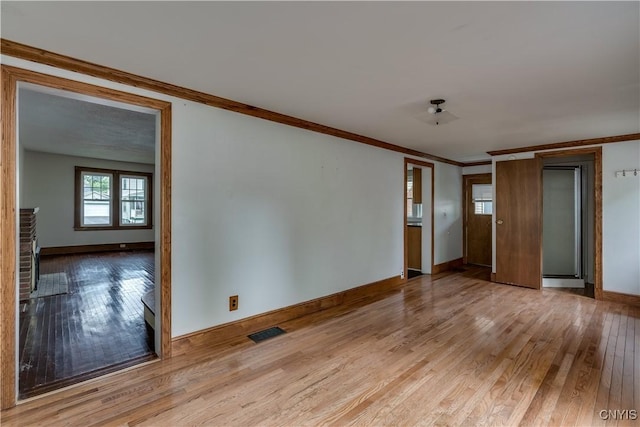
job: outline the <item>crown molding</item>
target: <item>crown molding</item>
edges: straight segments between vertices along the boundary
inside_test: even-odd
[[[198,91],[148,78],[123,71],[37,48],[2,38],[0,42],[0,52],[6,55],[58,68],[153,91],[223,109],[275,122],[373,146],[413,156],[432,160],[457,166],[463,166],[463,163],[397,145],[365,136],[287,115]]]
[[[640,133],[633,133],[631,134],[621,135],[588,139],[546,144],[529,146],[509,149],[489,151],[487,153],[492,156],[520,153],[525,152],[549,150],[585,146],[621,142],[625,141],[640,140]]]
[[[493,161],[489,160],[483,160],[481,161],[477,161],[467,162],[463,163],[462,167],[478,166],[487,165],[491,165]]]

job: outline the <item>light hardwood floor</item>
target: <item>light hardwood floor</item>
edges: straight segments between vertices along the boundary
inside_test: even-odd
[[[279,325],[289,333],[257,344],[245,338],[188,349],[185,354],[96,380],[18,405],[1,414],[2,425],[191,425],[196,424],[228,426],[367,425],[638,425],[639,420],[601,420],[600,410],[640,410],[640,309],[546,289],[541,291],[496,284],[484,280],[485,270],[472,269],[468,272],[417,277],[401,289],[345,307],[337,307]]]

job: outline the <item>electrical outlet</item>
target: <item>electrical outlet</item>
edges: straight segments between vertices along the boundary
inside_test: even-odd
[[[118,246],[121,248],[126,248],[126,244],[122,243]]]
[[[238,304],[239,298],[236,294],[236,296],[230,296],[229,299],[229,310],[232,311],[237,310],[238,308]]]
[[[401,279],[404,279],[404,270],[402,270],[400,274]]]

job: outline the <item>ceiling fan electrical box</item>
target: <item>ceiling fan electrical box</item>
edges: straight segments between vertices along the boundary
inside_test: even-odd
[[[441,106],[445,103],[445,99],[434,99],[430,101],[431,106],[426,110],[432,115],[426,121],[430,124],[435,125],[446,124],[459,118],[448,111]]]

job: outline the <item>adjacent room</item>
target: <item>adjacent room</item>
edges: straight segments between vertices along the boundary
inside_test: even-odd
[[[640,383],[640,1],[550,2],[36,2],[2,1],[0,36],[2,140],[0,151],[0,419],[3,425],[277,426],[282,425],[633,425],[638,422]]]
[[[156,114],[134,107],[41,86],[25,84],[18,89],[19,179],[20,220],[19,393],[21,398],[27,398],[155,358],[153,313],[155,309],[154,234],[153,227],[153,176],[155,160]]]

